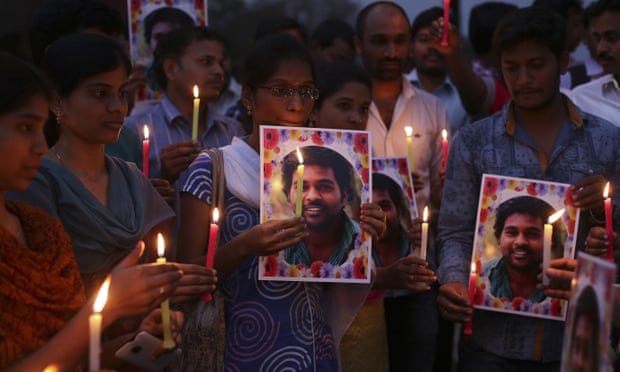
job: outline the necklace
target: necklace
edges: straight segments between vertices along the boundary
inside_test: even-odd
[[[79,173],[75,172],[65,165],[64,159],[59,150],[57,146],[53,148],[54,154],[60,165],[73,173],[83,184],[88,183],[98,183],[107,175],[101,175],[94,177],[90,176],[84,172]]]

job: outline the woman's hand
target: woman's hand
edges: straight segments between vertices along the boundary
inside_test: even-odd
[[[163,337],[163,330],[161,309],[158,307],[151,311],[142,321],[139,326],[138,331],[144,331],[159,337]],[[180,311],[170,310],[170,324],[172,337],[178,346],[182,343],[182,332],[184,321],[184,314]]]
[[[175,264],[137,264],[144,248],[144,244],[141,240],[132,252],[115,267],[110,275],[111,279],[108,300],[104,309],[104,321],[111,323],[118,318],[143,314],[166,299],[170,297],[180,282],[183,274]]]
[[[205,294],[215,292],[217,281],[217,275],[216,270],[199,265],[193,264],[184,264],[176,263],[175,265],[184,273],[170,300],[171,303],[180,303],[195,300]]]
[[[550,260],[550,266],[545,272],[538,275],[547,275],[550,279],[550,284],[546,288],[541,285],[537,287],[544,290],[545,295],[569,300],[571,291],[571,284],[576,266],[576,259],[562,258],[560,259]],[[541,282],[542,277],[539,277],[539,282]]]
[[[436,282],[437,278],[432,270],[428,269],[428,262],[416,256],[412,255],[400,258],[392,264],[386,267],[377,270],[376,288],[394,289],[403,288],[416,292],[423,292],[431,289],[430,283]]]
[[[265,256],[274,254],[281,250],[298,244],[307,237],[306,226],[303,217],[296,217],[283,220],[271,220],[254,226],[250,229],[238,236],[238,238],[243,239],[243,244],[245,244],[245,251],[247,256]]]
[[[383,237],[387,229],[386,220],[385,214],[379,205],[372,203],[363,203],[361,207],[360,226],[366,231],[375,239],[379,239]]]
[[[585,252],[591,255],[604,259],[606,259],[609,245],[608,235],[605,228],[601,227],[595,227],[591,228],[585,241]],[[620,251],[620,247],[619,249],[620,242],[618,239],[618,235],[614,232],[614,258]],[[615,260],[618,260],[617,256]]]

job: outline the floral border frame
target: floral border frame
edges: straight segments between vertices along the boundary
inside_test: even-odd
[[[286,127],[261,125],[260,130],[260,148],[261,180],[260,221],[264,222],[276,218],[290,218],[295,212],[291,209],[284,214],[274,209],[272,196],[280,185],[272,179],[280,169],[280,163],[291,151],[308,146],[325,146],[338,153],[348,161],[359,176],[360,186],[359,194],[361,203],[371,202],[371,187],[370,166],[371,162],[370,141],[370,133],[366,131],[357,131]],[[363,228],[355,241],[355,245],[346,262],[341,265],[334,266],[327,262],[315,261],[308,267],[302,264],[294,265],[286,262],[283,250],[276,254],[259,258],[259,280],[353,283],[370,283],[370,264],[372,238]]]
[[[561,217],[567,233],[564,248],[564,257],[574,257],[579,217],[579,209],[573,205],[570,190],[570,185],[530,179],[483,174],[478,209],[474,242],[474,247],[471,262],[475,264],[476,286],[474,300],[474,306],[478,309],[510,313],[520,315],[564,321],[566,315],[567,301],[557,298],[546,297],[541,303],[534,303],[521,297],[517,297],[512,300],[494,297],[490,292],[490,282],[483,270],[484,263],[490,260],[482,260],[484,248],[484,238],[486,231],[485,223],[503,201],[519,196],[531,196],[540,198],[544,200],[557,210],[564,208],[565,212]]]

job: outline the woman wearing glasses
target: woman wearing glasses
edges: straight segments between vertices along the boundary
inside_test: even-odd
[[[259,156],[259,125],[264,124],[303,127],[307,121],[318,94],[311,57],[308,52],[297,40],[286,34],[278,34],[263,40],[251,51],[245,62],[242,100],[253,120],[253,132],[244,140],[235,138],[230,146],[222,148],[226,181],[224,216],[220,224],[220,241],[215,257],[215,265],[225,298],[226,340],[224,359],[224,370],[271,370],[292,367],[307,370],[338,371],[337,341],[328,322],[323,302],[323,287],[311,283],[258,281],[258,256],[271,255],[304,239],[306,227],[302,218],[274,220],[259,224],[260,167]],[[203,262],[209,235],[207,227],[211,213],[212,189],[212,162],[208,155],[203,153],[191,164],[181,197],[181,226],[179,236],[179,259],[191,262]],[[383,217],[368,211],[377,232],[383,228]],[[194,360],[191,367],[205,366]],[[376,234],[373,228],[369,227],[369,232]]]

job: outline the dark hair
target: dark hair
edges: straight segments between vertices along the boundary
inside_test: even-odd
[[[41,73],[28,63],[14,56],[4,52],[0,52],[0,115],[11,113],[27,104],[35,96],[41,96],[51,103],[52,95],[51,88],[48,82]]]
[[[81,32],[65,36],[52,43],[47,50],[42,62],[42,69],[50,81],[56,93],[63,98],[69,96],[78,85],[86,78],[102,73],[113,71],[121,66],[129,76],[132,68],[130,60],[121,44],[109,37],[93,33]],[[58,124],[53,115],[50,115],[46,127],[46,137],[50,146],[58,140]]]
[[[500,55],[505,51],[524,41],[530,41],[544,46],[550,49],[558,59],[566,49],[566,23],[564,19],[555,13],[539,7],[528,7],[519,9],[506,15],[499,23],[495,32],[493,42],[494,46]]]
[[[401,187],[390,177],[381,173],[372,173],[372,185],[373,191],[385,191],[388,193],[391,200],[395,206],[398,213],[402,221],[400,222],[407,222],[410,218],[410,214],[408,200]]]
[[[385,5],[390,6],[396,9],[402,14],[405,19],[407,24],[410,24],[409,18],[407,14],[403,8],[395,2],[389,1],[377,1],[368,5],[361,10],[358,14],[356,21],[356,29],[355,29],[357,37],[361,39],[365,30],[366,25],[366,21],[371,10],[378,6]]]
[[[570,11],[575,11],[579,13],[583,12],[583,0],[535,0],[531,5],[535,7],[540,7],[544,9],[554,11],[565,19],[567,19]]]
[[[213,41],[217,41],[223,46],[225,45],[224,41],[220,35],[210,27],[194,26],[175,29],[163,35],[154,52],[153,66],[152,67],[158,84],[165,90],[168,84],[167,76],[164,70],[164,62],[168,59],[173,59],[178,62],[188,47],[193,43],[205,40]]]
[[[318,166],[332,169],[343,198],[348,194],[349,201],[353,195],[352,174],[352,165],[341,155],[337,152],[326,147],[314,146],[306,146],[299,149],[303,157],[303,162],[305,166]],[[282,170],[283,190],[286,196],[288,197],[292,182],[292,174],[296,171],[299,164],[296,151],[293,151],[286,155],[282,162]]]
[[[170,6],[165,6],[154,10],[145,17],[143,25],[144,25],[144,34],[147,44],[150,44],[152,36],[152,30],[155,25],[159,23],[168,23],[173,25],[173,28],[189,27],[197,25],[194,20],[188,13],[180,9]]]
[[[284,61],[299,61],[306,64],[311,68],[312,78],[316,82],[316,76],[313,61],[310,53],[306,47],[296,38],[286,33],[279,33],[267,37],[257,42],[247,56],[244,63],[242,74],[242,82],[250,88],[254,88],[262,85],[270,79],[276,72]]]
[[[592,337],[591,344],[586,345],[596,351],[595,352],[590,359],[591,367],[591,371],[598,371],[600,362],[597,356],[599,351],[600,325],[600,318],[598,302],[596,294],[592,286],[589,285],[583,289],[576,301],[576,304],[574,309],[573,324],[571,335],[571,341],[573,341],[576,333],[578,319],[585,316],[591,323],[592,329],[589,331]]]
[[[319,66],[317,74],[317,87],[320,91],[319,98],[315,101],[314,110],[320,109],[325,99],[331,96],[348,83],[355,82],[360,83],[366,86],[372,91],[372,80],[367,71],[355,63],[339,62],[335,62]]]
[[[307,32],[304,26],[296,19],[288,16],[274,16],[262,20],[257,26],[254,36],[255,41],[261,40],[266,37],[274,34],[286,32],[288,30],[295,30],[299,32],[302,37],[304,44],[307,40]]]
[[[492,50],[493,46],[492,42],[494,33],[500,20],[507,14],[519,8],[515,5],[502,2],[486,2],[476,6],[471,9],[468,28],[468,37],[472,45],[474,52],[478,55],[486,54]]]
[[[589,20],[597,18],[602,14],[607,11],[620,12],[620,0],[598,0],[598,1],[591,3],[586,9],[587,16]]]
[[[355,32],[351,25],[339,19],[327,19],[320,23],[314,30],[311,36],[311,41],[315,41],[319,46],[322,49],[332,46],[337,39],[341,39],[342,40],[351,47],[354,48],[354,36]]]
[[[501,203],[497,209],[494,226],[495,238],[499,241],[507,219],[514,214],[523,214],[541,219],[543,226],[548,219],[555,211],[552,206],[542,199],[530,196],[519,196],[507,200]],[[553,251],[555,252],[561,244],[561,235],[563,230],[561,227],[561,220],[554,221],[554,225],[552,240]]]
[[[419,13],[413,21],[411,27],[411,34],[413,39],[416,35],[420,29],[430,27],[433,21],[443,16],[443,9],[439,7],[433,7]],[[450,22],[454,23],[452,17],[450,17]]]
[[[93,29],[112,37],[126,36],[126,27],[119,12],[102,0],[54,0],[46,3],[35,11],[31,21],[29,33],[31,52],[35,64],[40,64],[47,47],[56,40],[65,35],[88,29]]]

